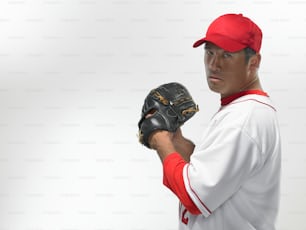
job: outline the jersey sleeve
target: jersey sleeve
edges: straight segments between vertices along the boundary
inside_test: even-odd
[[[207,217],[235,193],[243,184],[246,178],[252,174],[258,166],[260,161],[260,152],[255,141],[238,127],[232,127],[224,128],[221,129],[215,128],[205,136],[205,139],[203,143],[200,147],[195,149],[194,153],[191,157],[190,164],[186,164],[183,170],[183,177],[186,190],[194,203],[205,217]]]
[[[172,153],[166,157],[163,163],[163,184],[167,187],[178,197],[180,201],[186,208],[189,212],[196,215],[201,213],[200,211],[191,199],[188,194],[185,187],[183,177],[183,170],[184,166],[188,164],[181,156],[179,153]]]

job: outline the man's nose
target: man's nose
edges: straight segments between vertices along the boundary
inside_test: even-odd
[[[208,63],[208,67],[210,71],[215,72],[219,72],[221,70],[220,61],[220,57],[217,56],[219,55],[215,55],[212,57],[211,58]]]

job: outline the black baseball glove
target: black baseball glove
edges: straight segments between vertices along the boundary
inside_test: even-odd
[[[154,131],[159,130],[166,130],[170,132],[174,132],[183,124],[188,120],[198,111],[199,111],[198,107],[193,100],[187,89],[179,83],[173,82],[171,83],[164,84],[152,90],[147,96],[144,101],[144,104],[142,108],[141,118],[138,123],[139,133],[139,142],[150,148],[148,141],[150,136]]]

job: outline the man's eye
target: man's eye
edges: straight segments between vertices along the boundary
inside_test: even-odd
[[[208,49],[206,49],[206,54],[207,54],[211,56],[214,54],[213,51],[212,51]]]
[[[223,54],[224,58],[228,58],[232,57],[232,54],[227,52],[226,52]]]

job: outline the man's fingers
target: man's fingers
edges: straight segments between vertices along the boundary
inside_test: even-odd
[[[148,118],[156,113],[157,110],[156,109],[152,109],[146,114],[145,118]]]

